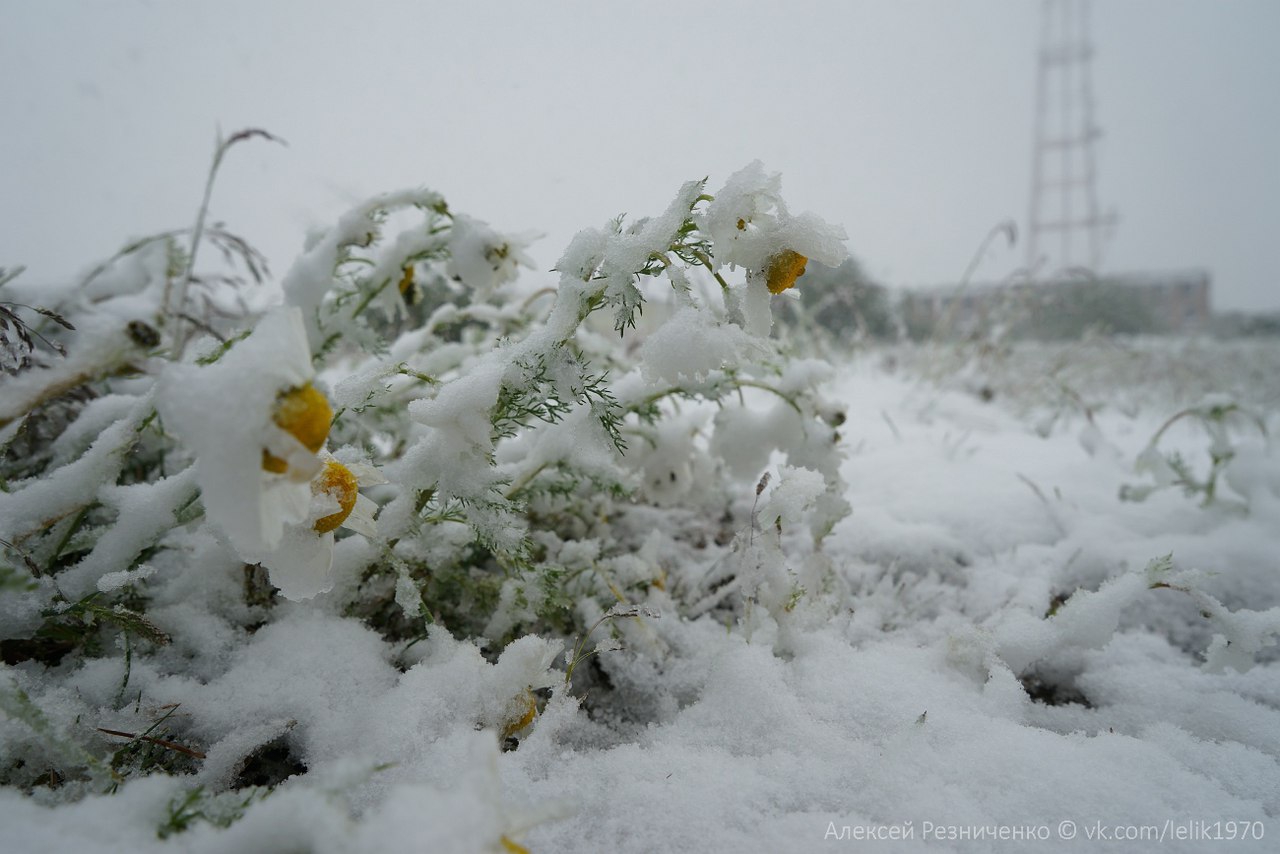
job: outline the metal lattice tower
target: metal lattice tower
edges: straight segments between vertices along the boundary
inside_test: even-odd
[[[1098,272],[1101,262],[1103,232],[1114,220],[1100,212],[1097,197],[1097,175],[1094,143],[1102,135],[1094,119],[1095,106],[1090,67],[1094,53],[1089,34],[1089,0],[1043,0],[1041,44],[1038,61],[1032,180],[1028,224],[1027,267],[1034,270],[1047,255],[1053,268],[1085,267]]]

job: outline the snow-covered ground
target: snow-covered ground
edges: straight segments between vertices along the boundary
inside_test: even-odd
[[[53,807],[8,789],[0,793],[5,851],[623,852],[928,851],[1274,851],[1280,836],[1280,663],[1267,610],[1280,604],[1280,455],[1245,421],[1218,436],[1237,453],[1211,506],[1170,487],[1139,501],[1121,501],[1121,486],[1153,484],[1160,472],[1135,473],[1135,462],[1166,419],[1204,392],[1228,392],[1280,430],[1274,393],[1230,362],[1274,364],[1275,347],[1249,352],[1207,343],[1174,356],[1172,344],[1102,360],[1092,373],[1049,382],[1051,356],[1035,348],[956,374],[943,370],[948,353],[871,351],[842,364],[830,394],[846,404],[844,476],[852,509],[824,545],[847,605],[832,617],[778,625],[763,609],[726,624],[720,611],[685,618],[656,587],[649,602],[662,616],[619,619],[628,650],[602,654],[600,666],[615,690],[614,715],[597,714],[558,682],[560,644],[525,637],[490,664],[475,645],[438,632],[407,650],[389,644],[325,599],[279,603],[275,620],[251,634],[229,632],[191,603],[221,593],[223,581],[191,572],[162,590],[150,613],[188,626],[168,654],[186,658],[185,673],[135,660],[130,686],[147,699],[92,724],[129,733],[173,703],[189,738],[209,748],[194,777],[207,788],[188,812],[245,811],[229,828],[199,820],[161,840],[193,778],[157,776],[125,783],[118,792]],[[121,682],[117,658],[62,677],[39,701],[58,727],[58,709],[109,708]],[[251,749],[285,742],[301,773],[264,797],[223,790]],[[506,704],[538,678],[554,690],[513,751],[499,749]],[[1160,450],[1179,449],[1195,471],[1207,471],[1212,437],[1190,416],[1163,434]],[[1137,363],[1163,365],[1201,364],[1194,378],[1127,374]],[[1221,376],[1245,381],[1237,388],[1217,388]]]

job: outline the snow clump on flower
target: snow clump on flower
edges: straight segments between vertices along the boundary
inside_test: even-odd
[[[732,175],[703,212],[695,217],[699,229],[710,236],[716,263],[731,269],[741,267],[747,270],[747,285],[731,289],[726,296],[730,304],[730,316],[752,335],[767,337],[772,326],[769,297],[795,286],[809,259],[835,268],[847,257],[845,231],[808,212],[793,217],[781,196],[781,179],[779,173],[767,174],[760,161],[755,161]]]
[[[166,428],[179,436],[195,456],[196,476],[207,516],[225,534],[234,548],[242,553],[272,550],[279,544],[286,525],[303,521],[310,505],[310,480],[322,467],[315,450],[276,421],[281,397],[308,386],[314,375],[301,313],[295,308],[279,308],[264,316],[249,336],[214,363],[202,366],[183,363],[171,366],[161,378],[155,404]]]
[[[537,237],[532,234],[502,235],[480,220],[461,214],[454,214],[449,241],[450,260],[447,265],[447,273],[475,291],[480,299],[484,300],[502,286],[516,279],[519,267],[533,268],[534,263],[524,249]]]
[[[790,214],[781,196],[781,178],[779,173],[766,174],[761,162],[757,160],[732,175],[698,219],[699,228],[711,236],[717,260],[724,265],[742,267],[755,274],[763,272],[774,257],[788,250],[828,266],[838,266],[848,254],[845,245],[847,235],[843,228],[829,224],[814,214],[807,212],[794,216]]]

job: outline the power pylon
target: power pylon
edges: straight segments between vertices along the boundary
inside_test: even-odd
[[[1089,0],[1042,0],[1042,31],[1038,62],[1032,179],[1028,222],[1027,269],[1036,269],[1048,254],[1057,269],[1085,266],[1096,272],[1101,268],[1104,230],[1113,225],[1115,216],[1099,212],[1095,144],[1102,134],[1094,119],[1095,107],[1091,70],[1094,49],[1089,34]],[[1055,233],[1058,238],[1058,252],[1048,252],[1047,238]]]

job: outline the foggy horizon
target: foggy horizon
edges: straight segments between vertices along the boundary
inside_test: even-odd
[[[362,9],[340,2],[177,4],[119,2],[12,6],[0,42],[0,68],[10,82],[0,99],[9,126],[0,141],[4,170],[0,266],[27,265],[32,281],[65,279],[111,255],[130,238],[190,224],[198,205],[216,132],[259,126],[288,141],[288,148],[255,142],[231,150],[214,191],[210,214],[264,250],[278,279],[300,250],[305,234],[364,197],[406,186],[430,185],[460,209],[503,230],[545,234],[530,250],[543,276],[575,232],[625,212],[632,218],[657,213],[682,181],[709,175],[712,188],[752,159],[779,173],[793,209],[821,211],[849,233],[849,248],[872,277],[891,288],[957,282],[992,228],[1009,219],[1018,224],[1019,245],[993,241],[974,273],[976,280],[999,281],[1024,264],[1040,4],[1001,0],[956,4],[934,2],[705,6],[658,2],[630,9],[573,2],[489,7],[389,2]],[[1125,0],[1092,5],[1100,206],[1119,217],[1103,249],[1100,274],[1201,269],[1212,275],[1214,310],[1280,310],[1270,240],[1280,229],[1280,121],[1273,92],[1280,61],[1267,42],[1280,24],[1280,6],[1258,0],[1210,4]]]

